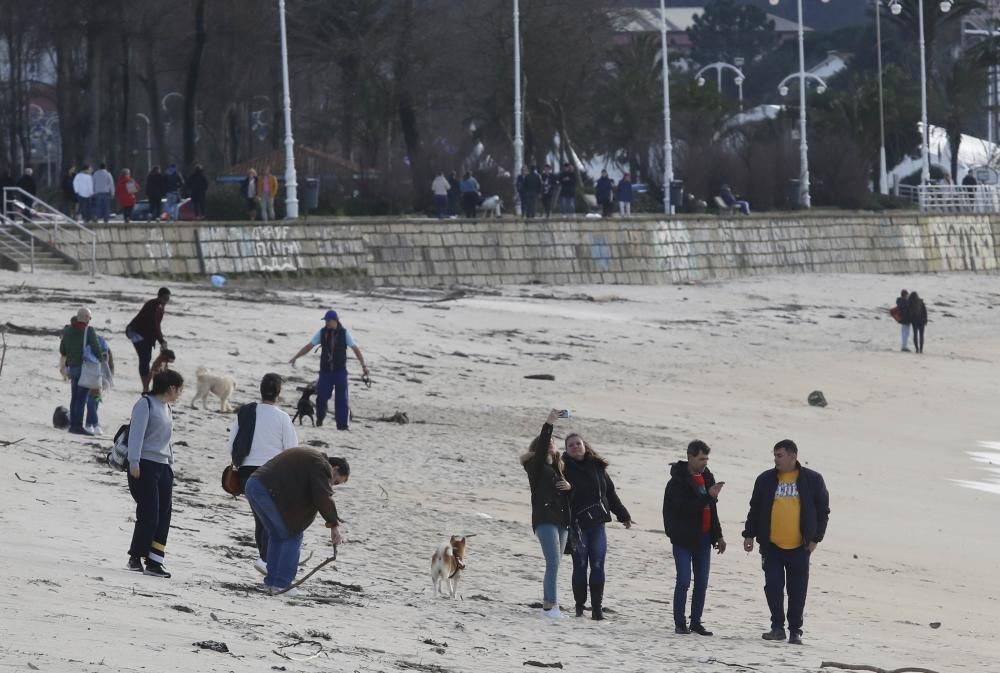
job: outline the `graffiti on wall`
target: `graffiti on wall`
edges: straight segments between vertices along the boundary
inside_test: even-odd
[[[989,218],[952,218],[935,218],[931,223],[931,232],[941,258],[944,271],[983,271],[994,270],[998,268],[995,243]]]
[[[198,243],[201,256],[205,263],[206,271],[210,272],[218,267],[218,262],[227,259],[237,259],[242,260],[238,267],[242,270],[253,272],[297,271],[302,268],[302,242],[291,238],[291,226],[280,226],[240,227],[201,227],[198,231]]]

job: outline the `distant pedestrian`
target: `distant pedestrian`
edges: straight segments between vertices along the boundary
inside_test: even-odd
[[[480,185],[470,172],[466,172],[461,183],[462,203],[465,217],[474,219],[476,216],[476,210],[479,204],[480,196]]]
[[[562,617],[557,598],[558,570],[568,537],[571,519],[570,494],[572,487],[564,476],[563,461],[552,440],[554,425],[559,417],[559,412],[553,409],[549,414],[538,437],[532,441],[527,452],[519,458],[528,476],[531,495],[531,517],[532,529],[540,544],[545,561],[542,610],[546,617],[557,619]]]
[[[246,483],[245,494],[256,517],[263,522],[267,536],[267,571],[263,582],[271,594],[284,593],[293,598],[298,592],[290,588],[297,572],[304,530],[312,524],[317,513],[321,515],[330,530],[330,540],[335,547],[341,543],[340,520],[333,498],[333,487],[346,482],[350,475],[350,466],[345,458],[329,457],[319,451],[309,448],[293,448],[281,452],[255,471]]]
[[[458,179],[455,171],[451,171],[447,178],[449,184],[448,199],[448,216],[453,217],[458,215],[461,199],[461,185]]]
[[[115,196],[116,202],[123,215],[123,219],[126,224],[131,222],[132,214],[137,201],[136,196],[140,190],[140,186],[137,181],[133,178],[129,169],[123,169],[121,173],[115,188]]]
[[[246,206],[250,220],[255,222],[257,213],[257,207],[259,199],[258,184],[258,179],[256,169],[250,168],[245,179],[241,182],[241,195],[245,200]]]
[[[598,204],[601,206],[602,216],[606,218],[611,216],[613,211],[613,200],[614,182],[608,175],[606,170],[601,170],[601,177],[595,182],[595,194]]]
[[[162,213],[162,204],[167,192],[167,183],[166,176],[163,174],[159,165],[154,165],[147,177],[146,184],[146,192],[149,209],[148,220],[153,221],[160,220]]]
[[[630,173],[625,173],[622,179],[618,184],[616,193],[616,197],[619,205],[619,210],[622,217],[631,217],[633,197],[633,185],[630,178]]]
[[[265,166],[262,174],[257,182],[261,215],[261,219],[265,222],[276,220],[274,205],[278,193],[279,187],[277,178],[272,174],[270,166]]]
[[[196,164],[192,173],[187,180],[187,187],[190,195],[194,216],[196,220],[205,220],[207,213],[206,200],[209,187],[209,182],[204,172],[202,164]]]
[[[928,312],[925,303],[918,295],[915,290],[909,294],[908,300],[909,312],[913,334],[913,340],[916,353],[922,354],[924,347],[924,333],[926,325],[928,321]]]
[[[543,168],[542,179],[542,190],[541,190],[543,210],[546,218],[550,217],[552,211],[553,203],[559,191],[559,182],[558,178],[552,171],[551,165],[545,164]]]
[[[765,593],[771,616],[771,630],[762,635],[764,640],[777,641],[786,640],[785,587],[788,595],[787,622],[789,629],[788,640],[790,644],[802,644],[803,615],[808,586],[811,555],[825,536],[829,517],[829,495],[822,475],[798,463],[798,448],[793,440],[785,439],[775,444],[773,451],[775,468],[763,472],[755,481],[743,535],[745,552],[753,552],[755,539],[759,546],[765,578]]]
[[[525,177],[523,183],[523,213],[526,218],[534,218],[536,215],[536,208],[538,197],[542,190],[542,177],[538,171],[537,166],[532,166],[529,173]]]
[[[76,193],[74,187],[74,180],[77,171],[75,166],[71,166],[61,180],[60,185],[62,197],[62,204],[64,212],[72,219],[76,219],[78,206]]]
[[[583,616],[589,584],[591,603],[591,616],[593,620],[604,620],[603,601],[606,580],[605,563],[608,545],[605,524],[612,520],[612,514],[627,529],[634,525],[631,516],[619,498],[614,484],[607,471],[608,461],[594,450],[578,433],[572,432],[565,437],[564,476],[571,486],[571,524],[577,532],[573,554],[573,569],[572,584],[577,618]]]
[[[181,198],[181,194],[184,187],[184,181],[175,164],[171,164],[165,172],[166,186],[165,201],[166,199],[166,211],[170,219],[176,221],[179,215],[179,205]]]
[[[563,214],[574,214],[576,211],[576,191],[577,179],[575,171],[572,165],[568,162],[563,164],[563,169],[558,177],[559,185],[559,194],[560,212]]]
[[[112,175],[107,169],[106,164],[101,163],[98,170],[93,173],[93,184],[94,192],[93,199],[95,220],[102,220],[107,224],[109,220],[111,211],[111,204],[115,191],[115,181]]]
[[[451,188],[447,178],[442,170],[434,179],[431,185],[436,217],[439,219],[444,219],[448,211],[448,195]]]
[[[89,388],[80,385],[83,362],[87,357],[101,359],[102,351],[96,330],[91,327],[92,314],[88,308],[80,308],[71,324],[63,328],[59,349],[60,355],[65,358],[66,374],[71,384],[70,418],[69,433],[90,436],[91,432],[84,428],[84,417],[90,392]]]
[[[165,287],[161,287],[158,292],[157,297],[146,302],[126,328],[126,335],[133,344],[139,359],[139,371],[144,393],[148,392],[151,377],[150,368],[153,347],[158,342],[162,350],[166,348],[167,342],[162,334],[161,325],[165,312],[165,308],[171,298],[171,291]]]
[[[25,206],[22,212],[23,217],[27,220],[31,221],[35,203],[35,197],[37,193],[37,184],[33,175],[33,168],[27,167],[15,185],[27,194],[20,195]]]
[[[528,166],[522,166],[520,174],[515,178],[515,190],[517,198],[517,202],[520,208],[520,213],[523,218],[526,212],[524,205],[524,180],[528,173]]]
[[[687,446],[687,461],[678,461],[671,466],[670,477],[665,489],[663,505],[663,518],[664,530],[671,542],[676,571],[676,579],[673,597],[673,615],[676,634],[696,633],[703,636],[713,635],[704,626],[702,620],[710,571],[712,547],[722,554],[726,548],[717,509],[717,502],[724,482],[717,482],[708,467],[710,448],[704,441],[694,440]],[[694,571],[694,587],[691,604],[690,625],[685,618],[688,590]]]
[[[84,165],[78,173],[74,176],[73,186],[79,208],[79,217],[84,222],[90,222],[94,216],[93,211],[94,183],[93,182],[92,171],[89,165]]]
[[[135,525],[129,551],[128,570],[166,579],[172,576],[164,567],[165,547],[169,533],[172,510],[172,489],[174,478],[172,467],[174,460],[171,443],[172,433],[172,415],[169,405],[177,401],[183,392],[184,380],[177,370],[164,370],[153,378],[151,392],[135,402],[132,410],[128,440],[129,490],[136,503]]]
[[[904,288],[896,299],[895,310],[891,312],[901,327],[901,352],[909,352],[908,344],[911,327],[910,307],[908,298],[910,293]]]
[[[238,468],[237,476],[241,486],[245,491],[247,481],[258,468],[283,451],[298,446],[298,439],[290,417],[278,405],[277,400],[282,391],[283,380],[277,373],[267,373],[262,379],[259,387],[261,398],[260,402],[247,404],[240,408],[236,418],[229,428],[229,448],[232,464]],[[259,557],[253,564],[261,574],[267,575],[267,551],[268,545],[267,530],[262,520],[254,512],[255,526],[255,539]]]

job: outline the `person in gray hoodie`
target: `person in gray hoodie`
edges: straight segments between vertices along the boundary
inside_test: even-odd
[[[151,392],[137,401],[132,410],[128,440],[129,490],[136,503],[136,519],[129,554],[128,570],[163,578],[170,577],[163,564],[172,508],[173,458],[171,443],[172,417],[169,405],[179,399],[184,385],[183,377],[176,370],[166,370],[154,376]]]
[[[95,209],[94,216],[95,220],[102,219],[107,224],[109,220],[111,208],[111,204],[115,189],[115,182],[113,176],[107,169],[106,164],[102,163],[99,168],[93,175],[93,201]]]

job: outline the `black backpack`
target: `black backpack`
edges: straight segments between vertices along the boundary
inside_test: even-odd
[[[130,428],[130,422],[120,426],[114,437],[114,444],[111,452],[107,454],[107,463],[112,467],[118,470],[127,472],[129,468],[128,457],[128,443]],[[151,413],[151,404],[148,397],[144,397]]]

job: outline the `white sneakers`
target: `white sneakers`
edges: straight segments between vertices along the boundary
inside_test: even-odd
[[[95,436],[103,436],[103,431],[99,425],[92,425],[84,427]]]
[[[278,595],[283,597],[292,598],[299,597],[300,593],[297,589],[293,588],[287,590],[282,593],[280,588],[268,586],[267,588],[269,595]]]
[[[267,576],[267,564],[262,559],[258,558],[254,562],[254,568],[262,575]]]
[[[545,617],[552,619],[560,619],[564,616],[560,609],[558,605],[557,605],[547,610],[543,610],[542,613]]]

